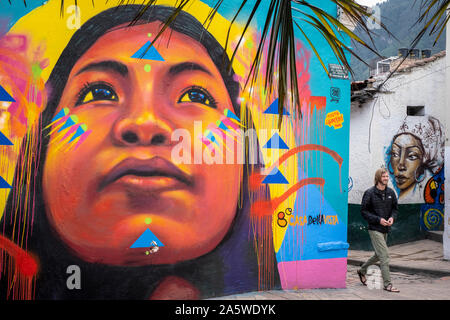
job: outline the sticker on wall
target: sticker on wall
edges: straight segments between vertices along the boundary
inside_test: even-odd
[[[331,78],[340,79],[349,79],[348,71],[344,66],[337,64],[329,64],[328,67],[329,73]]]
[[[147,60],[160,61],[165,61],[163,58],[149,40],[147,43],[132,56],[132,58],[143,59]]]
[[[337,110],[327,114],[325,121],[325,124],[330,127],[334,127],[334,129],[339,129],[343,127],[344,117],[343,119],[343,114],[342,114]]]
[[[331,102],[336,102],[338,103],[340,101],[341,91],[339,87],[332,87],[331,86],[330,91]]]

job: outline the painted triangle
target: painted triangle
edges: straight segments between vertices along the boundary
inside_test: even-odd
[[[68,108],[63,108],[58,114],[54,116],[54,118],[50,121],[53,122],[67,115],[69,111]]]
[[[59,132],[60,132],[76,124],[77,124],[78,120],[75,116],[71,116],[65,123],[58,131]]]
[[[229,130],[228,129],[228,128],[222,121],[218,120],[216,123],[218,127],[219,128],[225,131]]]
[[[131,57],[133,58],[142,59],[158,61],[165,61],[160,54],[152,44],[149,40],[148,42]]]
[[[262,113],[266,114],[270,114],[277,115],[279,114],[278,109],[278,99],[277,99]],[[284,107],[283,108],[283,115],[285,115],[289,116],[290,114],[286,111]]]
[[[227,116],[229,118],[233,119],[239,122],[240,122],[240,120],[234,113],[227,109],[226,108],[224,112],[225,116]]]
[[[161,247],[164,246],[160,240],[152,233],[150,229],[147,229],[133,244],[130,248],[148,248],[153,246],[152,243],[154,241],[156,242],[157,246]]]
[[[13,144],[1,131],[0,134],[0,145],[13,145]]]
[[[9,93],[0,85],[0,101],[5,102],[15,102],[15,101]]]
[[[261,182],[264,184],[289,184],[288,180],[287,180],[281,172],[276,168],[271,172],[271,174],[266,176],[266,178]]]
[[[73,135],[68,143],[70,143],[74,140],[86,132],[85,131],[80,125],[76,130],[75,134]]]
[[[9,183],[0,176],[0,188],[4,189],[7,188],[12,188],[11,184],[10,186]]]
[[[275,133],[269,141],[267,142],[263,148],[274,149],[289,149],[289,148],[279,135],[278,133]]]

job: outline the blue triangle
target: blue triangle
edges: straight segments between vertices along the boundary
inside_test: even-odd
[[[165,61],[149,40],[148,42],[131,57],[133,58],[143,59],[150,60],[161,61]],[[147,51],[147,52],[144,51],[148,50]]]
[[[266,114],[270,114],[277,115],[279,114],[278,109],[278,98],[262,113]],[[285,115],[289,116],[290,114],[286,111],[284,107],[283,108],[283,115]]]
[[[86,132],[85,131],[81,126],[79,127],[78,127],[75,133],[72,137],[68,143],[70,143],[74,140]]]
[[[60,132],[76,124],[75,120],[74,122],[70,117],[65,123],[58,131],[59,132]]]
[[[266,176],[266,178],[261,182],[264,184],[290,184],[280,171],[276,168],[271,172],[271,174]]]
[[[52,123],[57,120],[67,115],[68,114],[68,110],[69,109],[65,108],[63,109],[56,115],[54,117],[51,121],[51,123]]]
[[[219,146],[220,146],[215,137],[210,131],[206,137],[208,139],[212,142]]]
[[[289,149],[289,148],[286,143],[282,140],[278,133],[275,133],[272,137],[266,144],[263,148],[278,149]]]
[[[148,248],[153,246],[152,243],[154,241],[156,242],[158,247],[160,247],[164,246],[160,240],[149,230],[151,229],[147,229],[133,244],[130,248]]]
[[[221,120],[219,124],[218,123],[218,128],[219,128],[225,131],[228,131],[228,128]]]
[[[0,187],[1,189],[8,188],[12,188],[12,186],[7,183],[6,180],[4,180],[0,175]]]
[[[13,144],[1,131],[0,134],[0,145],[13,145]]]
[[[239,122],[240,122],[240,120],[234,113],[227,109],[226,108],[224,112],[225,116],[227,116],[229,118],[233,119]]]
[[[15,101],[7,91],[0,85],[0,101],[5,102],[15,102]]]

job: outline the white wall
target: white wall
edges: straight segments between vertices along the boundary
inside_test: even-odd
[[[447,54],[446,59],[446,94],[447,92],[446,99],[447,112],[446,115],[446,123],[449,124],[446,129],[445,159],[448,164],[445,168],[445,189],[447,190],[445,194],[445,215],[443,241],[443,251],[444,259],[450,260],[450,168],[449,170],[450,164],[449,160],[450,158],[450,145],[449,141],[450,135],[450,90],[448,90],[450,87],[450,54]],[[450,48],[450,23],[447,24],[446,41],[446,48]]]
[[[392,91],[392,93],[379,93],[375,99],[369,101],[360,106],[358,102],[353,102],[351,106],[350,133],[350,176],[353,181],[353,187],[349,194],[349,203],[360,204],[364,191],[373,185],[374,172],[382,166],[386,166],[385,157],[385,151],[391,144],[393,136],[396,135],[407,114],[407,106],[425,106],[425,114],[438,118],[445,127],[446,109],[446,58],[441,58],[423,66],[414,68],[409,72],[400,73],[392,77],[385,85],[382,91]],[[412,197],[400,199],[399,203],[423,203],[423,191],[418,188]],[[448,199],[449,191],[446,197]]]

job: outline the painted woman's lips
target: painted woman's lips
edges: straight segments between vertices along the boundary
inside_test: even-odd
[[[408,178],[406,176],[402,175],[399,175],[395,177],[395,179],[398,185],[399,184],[403,184]]]
[[[192,177],[182,171],[169,161],[160,157],[155,157],[147,160],[143,160],[134,158],[129,158],[124,160],[117,165],[108,173],[103,177],[98,188],[99,192],[109,185],[117,182],[128,187],[133,187],[150,191],[159,191],[179,189],[192,187],[194,183]]]

